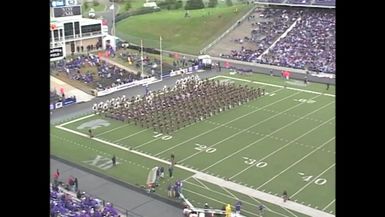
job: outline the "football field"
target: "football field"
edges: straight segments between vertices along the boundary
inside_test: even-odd
[[[328,91],[325,85],[311,83],[306,85],[299,81],[290,80],[262,75],[226,75],[212,77],[220,81],[264,88],[266,95],[180,129],[168,135],[138,126],[107,118],[97,114],[91,114],[51,126],[51,154],[62,158],[125,182],[140,186],[145,184],[149,170],[155,166],[163,166],[166,170],[165,177],[161,181],[156,193],[167,198],[167,185],[179,179],[184,180],[183,193],[195,206],[200,207],[206,202],[212,207],[219,208],[228,203],[233,205],[238,200],[242,201],[242,214],[246,216],[260,216],[256,208],[260,203],[268,207],[262,216],[309,216],[300,205],[328,214],[335,215],[335,89],[332,85]],[[169,179],[167,171],[171,153],[175,155],[177,166],[174,171],[174,177]],[[292,201],[283,203],[280,197],[285,189]],[[112,167],[110,160],[114,153],[117,158],[118,166]],[[87,134],[90,127],[94,127],[93,132],[95,136],[92,140]]]

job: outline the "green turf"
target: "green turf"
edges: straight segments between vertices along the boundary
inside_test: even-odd
[[[310,83],[305,87],[286,83],[282,78],[263,75],[238,75],[234,76],[225,73],[216,79],[231,81],[240,84],[265,88],[267,95],[174,132],[169,135],[165,135],[130,124],[122,124],[122,122],[104,118],[100,115],[96,115],[64,125],[65,128],[86,134],[88,129],[76,129],[83,123],[97,119],[104,119],[111,124],[107,127],[100,127],[94,130],[96,137],[104,141],[111,142],[125,148],[129,147],[157,158],[167,160],[171,153],[175,154],[178,164],[216,176],[229,178],[234,182],[275,195],[281,195],[283,190],[287,190],[291,199],[308,206],[335,214],[335,138],[335,90],[333,85],[329,90],[325,90],[325,85]],[[144,183],[147,175],[147,169],[159,164],[152,160],[95,141],[52,127],[51,148],[53,154],[127,182],[140,185]],[[245,215],[255,216],[255,206],[259,201],[267,205],[271,210],[263,216],[292,216],[291,212],[298,216],[305,216],[293,211],[288,211],[260,199],[256,200],[231,190],[226,191],[212,184],[204,183],[205,187],[191,177],[191,173],[178,168],[176,172],[177,178],[186,179],[184,193],[197,207],[207,201],[218,209],[225,203],[235,204],[234,194],[244,202]],[[103,153],[109,157],[113,152],[120,158],[135,162],[144,167],[129,164],[123,168],[117,167],[106,171],[81,163]],[[165,179],[158,191],[159,195],[166,196],[165,189],[170,180]],[[134,177],[125,174],[134,173]],[[122,170],[122,175],[115,170]],[[263,83],[252,83],[255,81]]]
[[[117,35],[122,38],[139,45],[142,39],[145,47],[159,47],[159,37],[162,36],[163,40],[163,49],[168,50],[173,50],[188,53],[196,54],[207,45],[214,40],[246,13],[252,6],[242,5],[235,5],[231,7],[221,7],[210,9],[190,10],[190,18],[184,18],[185,10],[163,10],[157,13],[141,15],[130,17],[117,23]],[[238,7],[238,13],[233,12]]]

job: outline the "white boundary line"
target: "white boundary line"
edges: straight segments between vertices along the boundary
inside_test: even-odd
[[[224,187],[221,186],[221,187],[223,190],[234,198],[238,200],[240,199],[237,197],[232,193]]]
[[[300,159],[292,164],[290,166],[283,170],[279,173],[261,185],[256,189],[258,189],[265,185],[266,184],[270,182],[276,178],[280,175],[285,172],[289,169],[297,164],[309,156],[320,149],[331,141],[335,139],[335,136],[332,137],[332,138],[328,140],[318,147],[310,152]]]
[[[103,135],[110,132],[123,128],[132,125],[130,124],[123,124],[122,126],[116,127],[110,130],[103,132],[99,134],[94,135],[97,136]]]
[[[225,157],[213,164],[208,167],[205,168],[201,171],[206,171],[207,169],[212,167],[225,160],[244,150],[257,143],[267,138],[273,134],[295,123],[312,114],[333,103],[335,102],[331,102],[317,109],[312,111],[313,112],[308,113],[300,118],[293,121],[279,128],[257,140],[243,147],[237,151]],[[260,160],[260,161],[279,151],[290,144],[294,141],[293,139],[293,141],[281,147],[270,154],[261,159]],[[238,175],[247,169],[255,165],[253,164],[249,166],[244,170],[243,170],[236,174],[231,177],[230,178],[230,179]],[[327,123],[328,122],[325,122],[318,126],[321,126]],[[311,131],[306,132],[303,136],[311,132]]]
[[[282,198],[278,196],[273,195],[241,185],[233,182],[229,181],[200,172],[199,172],[194,175],[194,177],[202,180],[216,185],[225,187],[239,193],[257,198],[279,206],[284,207],[293,211],[314,217],[334,217],[334,215],[322,211],[317,209],[300,204],[293,201],[288,201],[284,202]]]
[[[259,204],[263,205],[266,209],[267,211],[278,214],[282,215],[284,214],[281,214],[278,212],[271,210],[267,205],[256,199],[254,197],[248,196],[249,197],[255,201]],[[289,209],[286,209],[283,207],[278,206],[281,208],[287,211]],[[261,215],[257,215],[261,217],[263,216]]]
[[[121,141],[133,136],[143,132],[149,129],[144,129],[142,130],[137,132],[129,135],[127,136],[114,141],[113,140],[114,143],[120,141]]]
[[[334,94],[330,94],[324,93],[313,91],[301,89],[289,87],[287,87],[279,85],[272,84],[261,82],[254,81],[243,79],[232,77],[221,75],[220,75],[216,77],[218,78],[220,77],[224,78],[236,80],[252,83],[259,84],[263,84],[263,85],[275,87],[288,89],[290,90],[294,90],[304,92],[317,94],[322,95],[334,97],[336,96]]]
[[[315,181],[317,179],[331,168],[335,166],[335,163],[334,163],[326,169],[317,176],[312,180],[310,181],[296,192],[295,193],[290,196],[293,197],[299,193],[309,185]]]
[[[214,201],[221,204],[228,204],[228,202],[221,201],[211,197],[209,197],[205,195],[203,195],[194,191],[187,189],[182,190],[185,191],[190,192],[194,194],[195,194],[204,198],[206,198],[210,200]],[[256,214],[249,211],[245,210],[242,212],[248,213],[252,215],[254,215]],[[290,217],[282,214],[281,214],[279,215],[286,217]]]
[[[336,201],[334,200],[336,199],[333,200],[322,209],[323,212],[326,208],[327,208]]]
[[[218,192],[211,189],[207,189],[210,191],[222,196],[233,199],[239,199],[236,197],[232,197],[223,193]],[[263,204],[269,212],[270,212],[283,216],[287,216],[283,214],[273,210],[268,207],[267,205]],[[200,188],[204,188],[196,184],[192,183],[188,181],[184,181],[187,183],[191,185],[193,185]],[[253,206],[255,206],[256,205],[247,201],[243,201],[243,203]],[[254,198],[249,196],[250,198],[259,203],[262,204],[261,202]],[[279,207],[282,208],[284,207]],[[247,194],[246,196],[248,196]]]
[[[262,192],[240,185],[232,182],[226,181],[220,178],[215,177],[184,166],[178,165],[174,166],[192,173],[195,173],[194,177],[199,178],[203,180],[214,184],[220,186],[226,187],[240,193],[247,195],[253,195],[254,197],[262,199],[270,203],[285,207],[291,209],[300,213],[306,214],[311,213],[315,217],[321,216],[330,217],[334,217],[334,215],[309,207],[290,201],[289,203],[283,204],[282,199],[279,197]],[[89,135],[79,132],[60,126],[54,126],[57,128],[77,135],[97,141],[116,148],[129,152],[157,161],[161,162],[168,165],[169,163],[168,161],[146,154],[124,147],[115,144],[95,137],[89,138]],[[213,179],[216,182],[212,182]],[[201,195],[205,197],[207,196]]]
[[[194,180],[203,186],[204,186],[205,189],[210,190],[212,190],[205,185],[205,184],[194,177],[192,177]],[[186,180],[187,180],[187,179],[186,178]]]
[[[279,100],[275,101],[274,102],[259,108],[255,110],[238,117],[232,120],[222,124],[216,127],[202,133],[187,140],[162,151],[154,155],[157,156],[165,152],[175,148],[183,144],[201,136],[213,131],[228,124],[240,119],[256,112],[263,109],[264,108],[272,105],[279,102],[287,99],[288,98],[292,97],[299,93],[294,93]],[[279,91],[278,89],[277,91]]]
[[[62,126],[72,123],[85,119],[96,115],[94,114],[90,114],[92,115],[88,115],[74,120],[67,122],[63,123],[57,126]]]
[[[257,163],[262,161],[263,160],[264,160],[271,156],[280,151],[291,144],[295,141],[312,132],[322,126],[326,124],[326,122],[325,122],[318,125],[310,130],[299,136],[290,142],[286,144],[285,145],[280,147],[280,148],[275,150],[269,154],[264,157],[260,159],[259,160]],[[243,170],[239,172],[231,177],[229,178],[231,179],[247,170],[252,167],[256,165],[255,164],[251,164],[251,165],[247,167]],[[336,117],[332,117],[332,118],[328,120],[331,120],[335,118]],[[255,142],[254,142],[255,144],[258,140]],[[235,154],[234,152],[232,155]],[[264,139],[266,137],[265,135]],[[237,151],[238,152],[242,150]],[[300,120],[299,118],[298,120]]]
[[[159,139],[160,138],[156,138],[154,139],[153,139],[142,144],[134,147],[132,147],[136,149],[148,144],[153,142]]]
[[[296,108],[304,104],[306,102],[302,102],[300,103],[290,107],[283,111],[273,115],[248,127],[225,138],[220,141],[215,143],[212,145],[208,146],[208,148],[211,148],[240,134],[258,125],[276,117],[288,111]],[[284,126],[273,132],[266,135],[260,139],[255,142],[251,143],[253,144],[256,143],[256,142],[264,139],[274,133],[284,128],[292,123],[294,123],[302,119],[310,114],[314,112],[314,111],[310,113]],[[179,161],[180,162],[182,162],[195,156],[202,153],[204,151],[200,151],[195,153]],[[316,96],[312,98],[310,99],[313,99],[318,97],[320,96]],[[261,108],[257,110],[260,110],[264,107],[261,107]],[[204,172],[207,168],[203,170]],[[227,125],[226,123],[225,126]],[[209,168],[212,166],[208,167]]]

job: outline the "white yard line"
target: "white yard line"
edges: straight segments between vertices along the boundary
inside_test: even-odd
[[[283,202],[283,199],[281,197],[273,195],[253,189],[239,184],[216,177],[200,172],[194,175],[195,178],[211,183],[216,185],[225,187],[239,193],[257,198],[276,205],[310,216],[315,217],[334,217],[334,215],[322,211],[317,209],[300,204],[293,201],[289,201]]]
[[[238,200],[239,200],[239,198],[235,196],[235,195],[225,188],[221,186],[221,187],[223,190],[234,198]]]
[[[133,147],[134,148],[136,149],[148,144],[154,142],[154,141],[159,139],[160,138],[157,138],[153,139],[147,142],[137,146]]]
[[[231,182],[215,177],[181,165],[175,165],[175,167],[194,173],[195,173],[194,177],[199,178],[204,181],[220,186],[226,187],[242,194],[249,195],[266,201],[275,205],[284,206],[297,212],[313,216],[314,217],[334,217],[334,215],[324,212],[290,201],[284,204],[283,205],[282,198],[259,191]],[[89,135],[79,132],[60,126],[56,126],[56,128],[87,138],[94,140],[119,149],[139,155],[146,158],[160,162],[165,164],[169,164],[169,162],[165,160],[127,148],[98,138],[89,138]]]
[[[242,151],[259,142],[265,139],[275,133],[295,123],[299,121],[307,116],[311,115],[311,114],[316,112],[333,103],[335,102],[331,102],[311,112],[305,115],[301,117],[303,118],[297,119],[279,128],[257,140],[253,142],[231,154],[223,158],[215,163],[204,169],[201,171],[205,171],[210,168],[237,154]],[[288,145],[288,144],[284,146],[283,146],[272,153],[274,153],[282,149]],[[243,172],[244,170],[242,170],[242,171],[238,173],[231,177],[230,178],[230,179]],[[253,164],[248,167],[245,170],[249,168],[252,166],[254,166],[254,164]],[[326,122],[318,126],[323,126],[321,125],[328,123]]]
[[[315,127],[303,134],[299,136],[290,142],[283,146],[282,146],[278,149],[277,149],[264,157],[260,159],[259,160],[257,163],[262,161],[266,159],[271,156],[280,151],[294,142],[299,139],[312,132],[322,126],[326,124],[328,122],[325,122]],[[247,167],[241,171],[234,175],[229,178],[231,179],[246,171],[247,170],[252,167],[256,165],[255,164],[251,164],[251,165]],[[330,120],[334,119],[336,117],[332,117]],[[299,118],[297,121],[300,120]],[[241,150],[237,151],[238,152]],[[256,143],[255,141],[254,143]]]
[[[206,196],[200,193],[198,193],[194,191],[187,189],[182,190],[185,191],[186,191],[197,195],[210,200],[217,202],[221,204],[228,204],[228,202],[221,201],[211,197]],[[244,210],[241,212],[247,213],[251,215],[255,215],[256,217],[256,214],[252,212],[245,210]],[[290,217],[282,214],[281,214],[279,215],[286,217]]]
[[[317,176],[312,180],[310,181],[296,192],[295,193],[290,196],[293,197],[299,193],[309,185],[315,181],[317,179],[331,168],[335,166],[335,163],[334,163],[326,169]]]
[[[248,127],[221,140],[207,147],[210,148],[214,147],[217,145],[234,137],[254,127],[259,125],[284,113],[288,111],[296,108],[304,104],[306,102],[302,102],[300,103],[295,105],[283,111],[273,115],[254,124]],[[182,162],[195,156],[202,153],[205,150],[201,150],[179,161],[180,162]],[[319,96],[314,96],[316,97],[310,98],[313,99]],[[300,120],[299,118],[298,120]],[[264,136],[263,138],[265,138]],[[226,127],[226,124],[225,125]]]
[[[164,150],[156,154],[155,155],[155,156],[159,156],[159,155],[177,147],[188,142],[192,140],[215,130],[228,124],[245,117],[258,111],[264,108],[277,103],[298,94],[299,93],[295,93],[288,96],[274,102],[264,106],[260,108],[245,114],[234,119],[218,126],[209,130],[206,131],[180,143]],[[278,89],[277,91],[279,91]]]
[[[280,207],[295,217],[299,217],[296,215],[288,209],[287,209],[283,207]]]
[[[122,126],[116,127],[112,129],[101,133],[94,136],[98,136],[103,135],[110,132],[120,129],[131,125],[129,124],[123,124]]]
[[[144,130],[139,131],[135,133],[134,133],[122,138],[112,142],[115,142],[113,143],[121,141],[133,136],[143,132],[147,130],[148,129],[144,129]]]
[[[92,115],[88,115],[77,119],[61,124],[57,126],[62,126],[76,122],[90,117],[95,116],[95,114],[90,114]]]
[[[333,136],[333,137],[325,142],[320,146],[315,149],[297,161],[290,165],[290,166],[283,170],[279,173],[261,185],[256,189],[260,189],[263,186],[270,182],[294,166],[299,163],[312,154],[317,151],[320,150],[320,149],[331,141],[335,139],[335,136]]]
[[[204,183],[193,177],[192,177],[195,181],[199,183],[203,186],[204,186],[205,189],[210,190]],[[186,180],[187,180],[187,179],[186,178]]]
[[[329,204],[325,206],[322,210],[323,211],[327,208],[336,201],[335,200],[334,198]]]
[[[254,81],[243,79],[231,77],[221,75],[216,77],[220,78],[219,77],[230,79],[242,81],[252,83],[259,84],[263,84],[263,85],[275,87],[288,89],[291,90],[299,91],[304,92],[317,94],[322,95],[334,97],[336,96],[334,94],[330,94],[324,93],[313,91],[301,89],[289,87],[287,87],[279,85],[272,84],[261,82]]]

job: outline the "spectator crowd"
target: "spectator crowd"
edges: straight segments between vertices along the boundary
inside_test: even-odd
[[[327,9],[316,9],[268,8],[259,14],[258,23],[255,19],[256,13],[249,15],[248,20],[251,28],[250,35],[240,39],[236,39],[235,43],[251,42],[256,49],[252,49],[242,46],[240,50],[231,50],[230,54],[221,54],[221,57],[239,60],[301,69],[306,69],[318,72],[335,73],[335,10]],[[288,35],[283,35],[286,31]],[[293,25],[292,29],[288,29]]]
[[[99,59],[99,57],[90,53],[89,55],[83,55],[73,59],[64,59],[57,62],[55,67],[57,72],[65,73],[68,78],[72,80],[77,80],[89,85],[89,86],[100,91],[123,84],[133,82],[134,80],[138,80],[142,79],[141,75],[133,73],[123,69]],[[85,72],[81,72],[82,67],[83,68],[87,66],[90,67],[95,67],[97,71],[96,75],[88,70]]]

